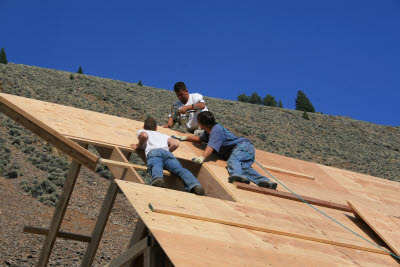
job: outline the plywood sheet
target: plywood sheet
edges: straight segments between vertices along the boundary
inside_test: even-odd
[[[400,258],[400,218],[392,216],[383,214],[375,211],[369,207],[355,202],[349,202],[349,204],[353,210],[355,214],[364,220],[384,241],[394,252]]]
[[[143,122],[136,121],[124,118],[76,108],[41,101],[7,94],[0,95],[34,117],[65,136],[70,137],[74,137],[97,141],[115,146],[126,147],[133,143],[137,143],[136,132],[143,128]],[[178,157],[187,159],[191,159],[195,156],[184,144],[173,153]],[[176,134],[175,131],[159,127],[158,131],[170,135]]]
[[[277,266],[289,265],[304,266],[349,266],[353,265],[364,266],[396,266],[397,264],[390,256],[344,248],[315,242],[271,234],[212,223],[151,212],[148,206],[149,202],[172,205],[179,205],[184,202],[193,207],[200,206],[205,198],[191,194],[122,181],[116,181],[143,221],[153,234],[175,266],[202,266],[206,265],[215,266],[264,266],[268,265]]]

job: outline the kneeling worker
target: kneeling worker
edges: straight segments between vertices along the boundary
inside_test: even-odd
[[[176,122],[180,122],[178,123],[184,122],[187,130],[197,136],[201,135],[203,131],[199,127],[197,121],[197,117],[200,112],[208,110],[206,106],[202,95],[197,93],[189,94],[188,90],[186,86],[183,82],[177,82],[174,86],[174,90],[179,101],[174,104],[169,117],[167,124],[163,125],[164,128],[169,128],[173,127]]]
[[[150,185],[161,187],[164,185],[163,172],[164,168],[184,181],[186,191],[201,195],[206,195],[203,188],[197,179],[189,170],[185,169],[171,152],[175,150],[179,147],[179,143],[168,135],[157,132],[157,127],[156,120],[149,116],[144,123],[144,130],[138,130],[137,135],[139,140],[138,144],[131,144],[131,147],[136,150],[145,150],[147,162],[148,171],[151,175]]]
[[[208,111],[205,111],[198,114],[197,120],[201,128],[205,130],[201,136],[171,136],[181,141],[202,142],[208,142],[206,149],[201,156],[193,159],[194,162],[200,164],[215,151],[225,160],[227,160],[227,168],[230,176],[227,181],[231,182],[236,181],[249,184],[251,181],[261,187],[276,189],[277,183],[273,182],[268,178],[261,175],[250,166],[254,163],[255,157],[255,149],[251,141],[245,138],[236,136],[222,127],[221,125],[216,123],[215,119],[212,113]],[[245,149],[243,152],[241,148]]]

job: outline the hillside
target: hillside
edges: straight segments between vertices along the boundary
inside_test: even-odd
[[[208,108],[215,113],[218,121],[223,125],[237,134],[251,139],[259,149],[291,157],[355,171],[400,182],[400,127],[381,126],[348,118],[317,114],[310,114],[310,121],[304,120],[301,112],[205,97]],[[23,225],[30,225],[47,228],[49,223],[69,166],[68,159],[53,148],[2,114],[0,116],[0,265],[34,265],[42,246],[43,236],[22,233]],[[74,74],[74,80],[69,80],[72,73],[29,66],[12,64],[0,65],[0,92],[18,95],[134,119],[143,120],[148,114],[156,117],[160,125],[166,122],[171,103],[177,101],[173,91],[154,88],[91,76]],[[109,178],[110,172],[105,168],[98,166],[97,174],[84,170],[79,176],[77,184],[61,230],[89,235],[96,219],[104,195],[107,189],[108,181],[98,176]],[[95,259],[95,266],[104,264],[124,250],[137,219],[137,215],[128,204],[124,195],[120,194],[114,207],[101,245]],[[56,243],[55,249],[50,260],[50,266],[77,266],[82,258],[85,244],[59,239]],[[140,164],[144,164],[138,157],[132,157],[131,161]]]
[[[205,97],[206,102],[210,110],[214,112],[218,121],[227,128],[238,134],[253,140],[257,148],[286,156],[371,175],[400,182],[400,127],[383,126],[356,120],[347,117],[317,114],[309,114],[310,120],[303,120],[301,112],[293,110],[275,108],[255,105],[234,101]],[[5,65],[0,64],[0,91],[3,92],[76,107],[134,119],[141,120],[148,115],[155,116],[160,124],[165,123],[171,105],[176,99],[174,92],[145,86],[141,87],[135,84],[85,75],[78,75],[73,73],[75,80],[69,79],[71,73],[67,72],[22,65],[12,64]],[[188,88],[194,92],[202,91]]]

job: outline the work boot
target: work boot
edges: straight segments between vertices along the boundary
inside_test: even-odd
[[[242,176],[231,176],[228,178],[228,182],[231,183],[233,183],[235,181],[242,183],[250,184],[249,183],[251,182],[248,179]]]
[[[277,183],[271,181],[267,181],[263,180],[264,181],[260,181],[258,184],[258,186],[271,189],[275,190],[277,187]]]
[[[197,195],[199,195],[204,196],[205,194],[204,188],[200,185],[196,185],[198,186],[193,187],[191,191],[193,193]]]
[[[156,178],[155,179],[151,181],[149,185],[159,187],[163,187],[164,183],[164,182],[163,178],[158,177]]]

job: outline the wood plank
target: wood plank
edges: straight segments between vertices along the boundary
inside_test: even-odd
[[[266,224],[247,223],[243,222],[249,219],[244,217],[243,220],[238,220],[238,218],[232,216],[228,219],[223,219],[222,216],[218,216],[219,212],[212,212],[212,214],[207,216],[203,216],[201,210],[191,211],[193,210],[188,211],[188,210],[181,207],[177,207],[158,204],[154,207],[150,202],[149,208],[154,212],[170,215],[184,217],[199,220],[222,224],[232,226],[269,233],[287,236],[297,238],[328,244],[344,247],[387,255],[390,254],[382,250],[369,246],[364,246],[341,242],[321,237],[312,233],[303,234],[299,234],[293,231],[285,231],[281,230],[276,227],[271,227]]]
[[[125,145],[120,145],[113,143],[108,143],[92,139],[91,139],[87,137],[79,137],[67,134],[64,135],[71,140],[76,142],[80,142],[106,148],[110,148],[112,149],[115,147],[131,152],[135,152],[136,151],[129,146]]]
[[[226,212],[233,212],[245,215],[247,219],[246,223],[250,221],[262,222],[271,226],[280,226],[297,232],[304,228],[314,234],[314,230],[320,230],[329,238],[337,241],[336,236],[341,240],[348,242],[357,241],[354,235],[339,229],[324,219],[309,228],[280,209],[276,209],[268,203],[262,207],[263,214],[259,214],[260,208],[212,198],[202,197],[182,192],[121,181],[116,181],[141,218],[159,243],[175,267],[182,266],[265,266],[265,264],[279,265],[314,266],[351,266],[398,266],[397,262],[390,256],[342,247],[291,237],[273,234],[182,217],[150,212],[147,203],[156,203],[187,208],[199,209],[209,212],[209,206],[221,206],[215,203],[224,203],[223,209],[218,211],[222,214],[233,218]],[[302,209],[303,205],[297,202],[281,199],[290,203],[295,203],[299,211],[303,216],[307,216],[311,211]],[[341,214],[346,218],[341,211],[331,210],[335,214]],[[266,195],[256,194],[262,197],[268,199]],[[361,235],[368,238],[361,230]],[[346,225],[357,232],[354,227]],[[253,193],[244,191],[247,195]],[[313,222],[313,216],[309,219]],[[235,255],[234,260],[231,255]]]
[[[127,162],[123,162],[114,160],[105,159],[101,158],[100,161],[100,163],[106,164],[108,166],[116,166],[125,168],[129,168],[131,167],[135,169],[136,170],[147,171],[147,166],[139,165]],[[169,171],[165,170],[163,170],[163,174],[167,176],[171,176],[171,174]],[[126,178],[125,180],[127,180]]]
[[[85,242],[90,242],[91,237],[89,236],[78,234],[68,232],[60,231],[59,231],[56,236],[59,238],[70,240]],[[31,233],[36,234],[43,235],[47,236],[49,232],[49,229],[31,226],[24,226],[23,231],[25,233]]]
[[[49,232],[44,241],[42,249],[39,258],[37,266],[39,267],[43,267],[47,265],[48,261],[58,233],[71,196],[73,190],[81,167],[81,164],[74,160],[73,159],[71,166],[64,183],[62,193],[59,198],[49,228]]]
[[[359,203],[347,201],[349,205],[354,212],[354,214],[358,216],[373,229],[375,233],[379,235],[382,239],[394,252],[400,258],[400,219],[394,216],[389,216],[375,211],[369,207],[366,207]]]
[[[133,260],[149,246],[149,237],[145,237],[134,245],[124,252],[122,254],[105,266],[114,267],[119,267]]]
[[[261,164],[264,168],[270,170],[280,173],[288,174],[292,176],[296,176],[297,177],[311,180],[315,180],[315,177],[314,177],[310,175],[300,173],[291,171],[289,170],[279,168],[266,165],[262,164]]]
[[[138,242],[145,237],[149,235],[149,233],[148,229],[141,218],[139,217],[137,222],[135,226],[135,228],[129,243],[128,248],[132,247],[134,245]],[[143,255],[141,255],[137,257],[132,261],[124,265],[124,267],[130,266],[133,267],[143,266]]]
[[[207,164],[202,164],[202,165],[197,176],[198,179],[201,184],[205,190],[207,196],[225,200],[236,202],[238,202],[238,201],[235,197],[215,176],[213,172],[209,169]]]
[[[271,195],[277,197],[288,199],[304,203],[303,201],[291,193],[284,192],[261,187],[242,183],[234,182],[235,187],[239,189],[245,190],[258,193],[267,195]],[[349,206],[328,201],[318,199],[305,196],[299,195],[302,199],[313,205],[326,207],[329,208],[340,210],[348,212],[352,212],[352,210]]]
[[[112,164],[106,163],[107,165],[113,173],[114,177],[117,179],[121,179],[121,177],[124,177],[124,181],[125,180],[133,182],[144,183],[144,182],[140,176],[132,166],[117,167],[116,166]],[[126,164],[130,164],[122,152],[118,147],[114,147],[113,151],[110,158],[111,162],[121,162]],[[125,173],[124,175],[122,174]]]
[[[0,110],[9,117],[18,123],[64,152],[77,161],[92,170],[96,169],[98,157],[67,138],[54,129],[49,126],[45,123],[36,118],[13,103],[7,99],[6,100],[7,95],[0,92]]]

